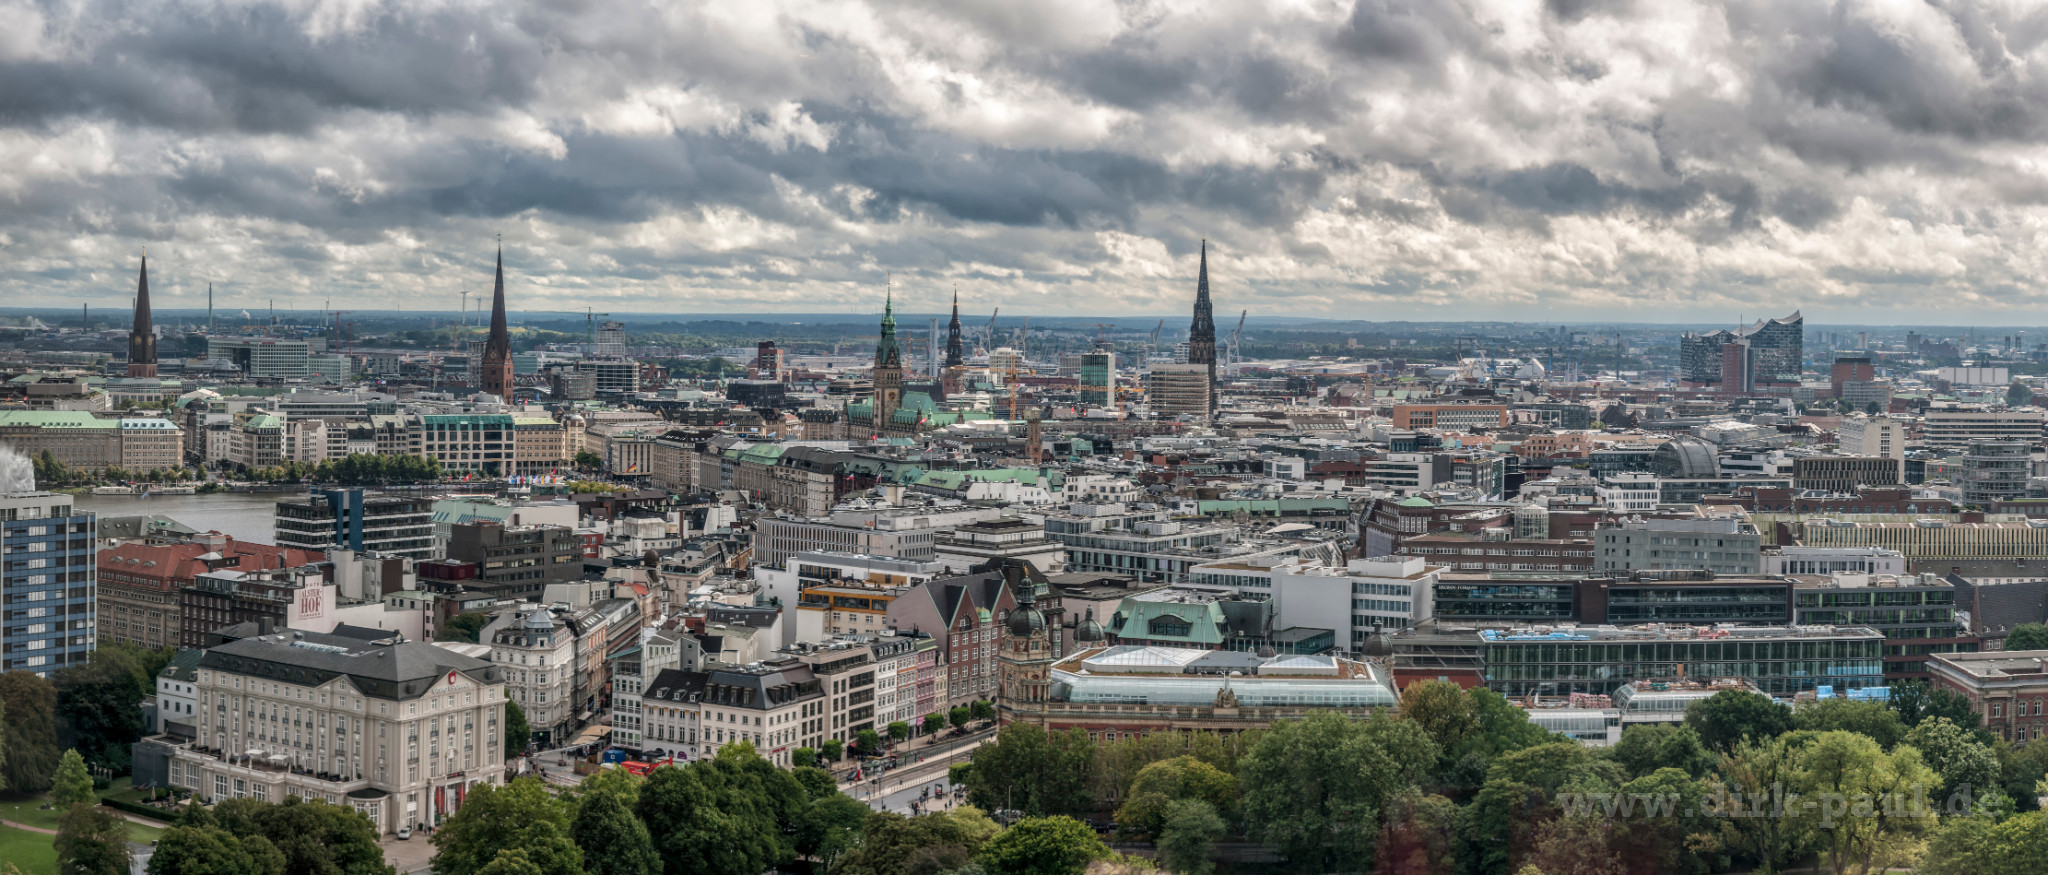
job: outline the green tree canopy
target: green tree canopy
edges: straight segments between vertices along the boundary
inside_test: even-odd
[[[1885,749],[1890,749],[1905,735],[1906,727],[1900,719],[1899,713],[1884,702],[1828,698],[1799,706],[1794,712],[1794,724],[1797,729],[1816,731],[1851,731],[1868,736]]]
[[[464,804],[437,829],[431,839],[437,851],[431,862],[435,875],[474,875],[507,848],[526,849],[531,864],[542,865],[534,851],[560,851],[553,844],[572,835],[572,804],[558,796],[538,778],[521,777],[503,786],[483,784],[467,793]]]
[[[1905,735],[1904,743],[1917,750],[1922,760],[1940,779],[1940,795],[1945,798],[1962,791],[1980,797],[1999,784],[2000,769],[1997,754],[1992,746],[1946,717],[1937,717],[1922,721]]]
[[[1926,681],[1914,680],[1894,683],[1890,691],[1890,706],[1899,713],[1902,723],[1909,729],[1928,719],[1943,717],[1966,729],[1977,729],[1981,724],[1981,717],[1965,697],[1947,689],[1933,688]]]
[[[74,805],[60,817],[55,845],[57,853],[58,875],[128,875],[131,867],[131,854],[128,844],[127,821],[112,812],[93,805]]]
[[[856,843],[863,833],[869,818],[873,813],[867,804],[835,791],[818,795],[808,801],[795,835],[795,846],[798,853],[815,859],[828,870],[837,858]]]
[[[1683,724],[1645,723],[1630,725],[1624,728],[1620,742],[1602,753],[1623,767],[1630,778],[1639,778],[1667,768],[1680,770],[1692,778],[1703,777],[1715,767],[1718,758],[1707,749],[1694,728]]]
[[[508,756],[515,756],[525,751],[532,741],[532,732],[522,709],[517,703],[507,700],[505,704],[505,749]]]
[[[1092,829],[1073,818],[1062,816],[1026,817],[988,841],[976,858],[991,875],[1080,875],[1091,862],[1108,858],[1113,855]]]
[[[1793,720],[1790,709],[1761,694],[1740,690],[1723,690],[1710,697],[1693,702],[1687,709],[1685,723],[1697,732],[1702,742],[1717,753],[1731,751],[1745,739],[1768,739],[1792,730]]]
[[[1177,801],[1191,799],[1204,801],[1212,814],[1227,817],[1234,815],[1237,807],[1238,787],[1235,777],[1188,754],[1171,759],[1151,763],[1138,773],[1117,816],[1119,829],[1135,835],[1158,836],[1168,817],[1168,809]]]
[[[51,799],[58,807],[66,809],[77,804],[98,804],[98,797],[93,785],[93,780],[82,756],[74,748],[63,753],[52,782]]]
[[[1035,724],[1019,722],[1003,727],[994,741],[975,750],[966,783],[970,802],[986,810],[1014,809],[1030,816],[1085,812],[1089,807],[1087,771],[1093,755],[1093,742],[1078,729],[1052,733]]]
[[[59,746],[56,722],[56,689],[48,680],[22,669],[0,674],[0,707],[4,707],[4,730],[0,730],[0,742],[4,742],[6,751],[4,761],[0,761],[0,782],[16,792],[39,793],[50,788],[62,750]]]
[[[1362,722],[1331,712],[1317,712],[1302,720],[1276,722],[1240,762],[1238,778],[1243,791],[1242,807],[1247,828],[1254,838],[1277,847],[1294,865],[1315,871],[1357,871],[1369,867],[1385,798],[1419,782],[1432,771],[1438,758],[1435,744],[1418,724],[1383,714]]]
[[[758,777],[751,775],[737,762],[743,757],[759,760],[749,744],[727,745],[715,759],[695,761],[686,766],[665,766],[654,770],[641,790],[638,812],[652,835],[665,872],[687,872],[705,875],[755,875],[793,855],[777,816],[778,806]],[[802,796],[801,787],[785,775],[796,796]]]
[[[207,826],[178,826],[164,832],[158,841],[146,869],[147,875],[276,875],[283,870],[283,856],[260,837],[251,838],[250,843],[261,843],[265,853],[260,857],[253,856],[244,841],[223,829]]]
[[[832,875],[932,875],[962,869],[1000,829],[978,808],[963,806],[910,818],[888,812],[874,813],[867,821],[856,844],[833,861]]]
[[[571,835],[576,846],[582,853],[583,871],[591,875],[659,875],[661,864],[646,826],[632,810],[632,802],[637,800],[637,792],[600,787],[585,794],[575,813]],[[624,769],[609,769],[604,772],[624,772]]]
[[[2035,875],[2042,870],[2043,861],[2048,859],[2048,813],[2033,811],[2000,821],[1985,817],[1945,817],[1928,842],[1927,849],[1915,871],[1916,875]]]
[[[1186,875],[1207,875],[1214,870],[1213,854],[1215,841],[1225,833],[1226,823],[1208,802],[1197,798],[1175,800],[1166,807],[1157,845],[1159,861],[1169,871]]]
[[[2048,649],[2048,624],[2029,623],[2013,626],[2005,642],[2005,649],[2009,651],[2027,651]]]

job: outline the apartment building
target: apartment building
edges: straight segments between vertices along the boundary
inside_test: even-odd
[[[1883,414],[1875,415],[1856,413],[1843,418],[1836,431],[1837,445],[1841,452],[1850,456],[1891,458],[1904,461],[1906,441],[1906,425],[1904,421]]]
[[[543,749],[569,742],[579,727],[574,718],[577,704],[574,691],[577,668],[577,639],[564,620],[543,605],[498,614],[479,632],[479,639],[491,647],[490,662],[502,668],[506,695],[520,707],[532,732],[532,744]]]
[[[762,517],[755,522],[755,561],[762,565],[782,565],[793,553],[822,552],[861,554],[925,561],[936,559],[935,544],[938,533],[964,524],[1001,517],[1000,508],[956,506],[927,508],[921,507],[839,512],[824,519]]]
[[[508,525],[488,519],[451,525],[446,559],[478,566],[477,578],[467,586],[501,597],[538,600],[549,585],[582,579],[582,547],[573,528],[551,525]]]
[[[712,664],[701,670],[676,668],[664,669],[648,680],[641,704],[645,727],[643,744],[649,757],[674,757],[679,761],[713,757],[726,745],[746,741],[766,760],[785,768],[792,766],[792,752],[799,747],[819,748],[827,736],[825,728],[830,719],[824,685],[805,664],[791,657],[743,665]]]
[[[1761,537],[1755,526],[1734,517],[1684,520],[1657,519],[1628,521],[1595,529],[1595,569],[1602,572],[1619,572],[1675,570],[1704,570],[1727,575],[1752,575],[1759,572]]]
[[[127,642],[152,650],[184,645],[181,590],[193,584],[198,575],[220,570],[261,571],[297,567],[324,561],[324,554],[245,541],[209,531],[183,543],[159,544],[132,542],[99,551],[96,557],[100,640]]]
[[[0,493],[0,600],[4,600],[4,625],[0,625],[0,671],[24,670],[46,677],[51,671],[85,663],[96,643],[96,520],[93,514],[76,511],[72,496],[45,492]]]

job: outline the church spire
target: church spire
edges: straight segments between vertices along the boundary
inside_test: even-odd
[[[964,351],[963,332],[960,316],[957,285],[953,292],[952,313],[948,328],[945,355],[945,367],[961,367],[964,363]]]
[[[1206,238],[1202,243],[1197,292],[1189,340],[1188,364],[1207,364],[1210,389],[1209,410],[1213,414],[1217,407],[1216,372],[1216,341],[1206,256]]]
[[[135,301],[133,320],[128,346],[127,377],[157,377],[157,346],[150,305],[147,270],[146,250],[142,256]]]
[[[511,354],[503,270],[502,247],[501,242],[497,251],[491,319],[489,333],[484,345],[480,370],[481,393],[498,396],[509,403],[513,387]]]

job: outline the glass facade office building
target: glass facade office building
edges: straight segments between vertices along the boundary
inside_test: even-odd
[[[1487,686],[1506,696],[1583,694],[1610,694],[1623,685],[1640,680],[1673,680],[1685,678],[1744,678],[1773,696],[1786,696],[1822,685],[1845,687],[1881,686],[1884,682],[1883,636],[1868,627],[1750,627],[1721,630],[1682,630],[1575,629],[1547,632],[1516,630],[1484,630],[1479,632]]]

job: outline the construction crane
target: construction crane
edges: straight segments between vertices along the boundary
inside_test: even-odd
[[[586,315],[586,342],[584,353],[586,358],[592,355],[592,350],[594,346],[594,334],[595,318],[608,318],[610,313],[596,313],[592,307],[586,306],[585,310],[545,311],[521,311],[525,312],[536,312],[556,314]]]
[[[1147,362],[1157,357],[1158,353],[1158,346],[1165,319],[1162,318],[1151,334],[1148,343],[1148,349]]]
[[[327,311],[326,315],[332,316],[334,320],[335,339],[337,347],[345,349],[345,338],[343,322],[340,317],[354,311]]]
[[[994,344],[994,328],[1001,308],[997,307],[992,312],[988,325],[983,331],[982,350],[984,355],[992,349]]]

